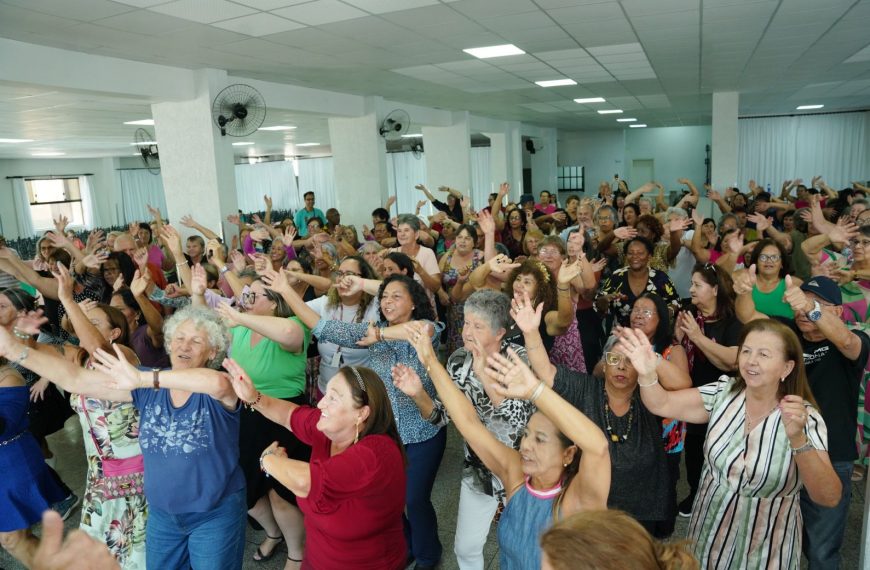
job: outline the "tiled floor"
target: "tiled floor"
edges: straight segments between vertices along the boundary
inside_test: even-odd
[[[462,458],[461,440],[451,425],[444,458],[436,482],[433,498],[438,513],[441,542],[445,548],[441,569],[446,570],[458,569],[452,550],[456,518]],[[75,417],[68,421],[64,430],[50,437],[51,446],[58,457],[58,470],[62,477],[78,494],[82,492],[85,470],[85,464],[82,449],[82,436],[78,421]],[[858,568],[865,491],[863,483],[853,488],[853,499],[845,538],[842,569]],[[258,563],[251,560],[256,546],[263,538],[263,533],[248,529],[244,569],[279,570],[283,568],[286,550],[282,546],[278,556],[266,562]],[[485,548],[486,568],[498,569],[498,550],[494,530],[492,530]],[[19,570],[23,567],[10,558],[4,551],[0,550],[0,570]],[[678,519],[675,537],[684,537],[688,519]],[[76,511],[66,523],[68,529],[77,526],[80,512]],[[684,484],[679,496],[683,496],[687,493]]]

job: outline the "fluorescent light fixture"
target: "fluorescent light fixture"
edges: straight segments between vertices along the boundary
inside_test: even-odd
[[[257,130],[264,131],[282,131],[293,130],[297,128],[296,126],[282,126],[280,125],[278,126],[261,127]]]
[[[551,87],[562,86],[577,85],[576,81],[566,78],[562,79],[539,81],[534,82],[538,85],[542,87]]]
[[[823,108],[825,106],[822,104],[814,104],[810,105],[802,105],[797,107],[796,110],[807,110]]]
[[[592,98],[580,98],[574,99],[574,102],[580,104],[601,103],[605,102],[605,99],[601,97],[594,97]]]
[[[62,156],[66,154],[67,153],[61,152],[35,152],[31,154],[31,155],[35,157],[45,157]]]
[[[634,122],[638,119],[634,118],[619,118],[618,117],[617,122]]]
[[[132,146],[139,146],[154,145],[158,143],[155,141],[144,141],[140,142],[128,143]]]
[[[20,143],[33,142],[33,139],[22,139],[4,138],[0,138],[0,143],[4,143],[15,144]]]
[[[231,143],[233,147],[234,146],[248,146],[253,145],[256,143],[249,141],[244,141],[242,142],[235,142]]]
[[[137,120],[124,122],[123,124],[128,125],[135,125],[152,126],[155,124],[153,119],[144,119],[142,120]]]
[[[415,133],[413,134],[407,134],[401,135],[401,138],[421,138],[423,135],[419,133]]]
[[[648,126],[645,124],[632,124],[628,126],[631,128],[644,128]]]
[[[500,45],[484,47],[464,49],[463,51],[475,57],[482,59],[515,55],[521,55],[527,53],[512,44],[506,44],[504,45]]]
[[[623,113],[623,111],[619,109],[608,109],[606,110],[598,110],[597,113],[602,115],[607,114],[619,114]]]
[[[309,142],[305,143],[299,143],[294,146],[301,147],[315,146],[319,146],[322,144],[320,143],[312,142]]]

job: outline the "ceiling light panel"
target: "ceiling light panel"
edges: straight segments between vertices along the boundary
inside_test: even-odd
[[[648,126],[645,124],[630,124],[629,127],[632,128],[645,128]]]
[[[285,126],[280,125],[276,126],[261,127],[257,130],[264,131],[284,131],[293,130],[297,128],[296,126]]]
[[[617,122],[635,122],[638,120],[635,118],[619,118],[618,117]]]
[[[5,144],[17,144],[24,143],[33,142],[33,139],[24,139],[4,138],[0,138],[0,143]]]
[[[623,113],[623,110],[619,109],[606,109],[604,110],[598,110],[597,113],[602,115],[609,114],[619,114]]]
[[[525,52],[513,44],[506,44],[502,45],[463,49],[463,51],[471,55],[480,59],[486,59],[491,58],[525,54]]]
[[[580,104],[588,104],[601,103],[605,102],[605,99],[601,97],[594,97],[590,98],[580,98],[574,99],[574,102]]]
[[[572,79],[566,78],[564,79],[547,80],[541,81],[536,81],[535,83],[540,86],[545,88],[563,86],[575,85],[578,83]]]
[[[808,105],[803,105],[796,107],[796,110],[806,110],[819,109],[824,107],[824,105],[822,104],[810,104]]]
[[[154,124],[154,120],[152,119],[144,119],[140,120],[136,120],[124,122],[123,124],[128,125],[136,125],[153,126]]]

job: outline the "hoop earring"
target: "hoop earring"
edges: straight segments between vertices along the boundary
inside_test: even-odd
[[[354,444],[358,443],[359,439],[359,417],[358,420],[355,426],[356,434],[355,432]]]

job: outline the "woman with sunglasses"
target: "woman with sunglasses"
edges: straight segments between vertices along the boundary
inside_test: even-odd
[[[561,366],[553,365],[544,349],[538,329],[543,306],[534,307],[527,295],[514,297],[512,314],[524,337],[529,361],[536,375],[562,397],[578,409],[604,432],[608,439],[611,467],[611,481],[607,507],[625,510],[634,517],[652,534],[662,536],[663,521],[667,518],[669,480],[668,467],[662,440],[662,420],[645,408],[638,391],[637,372],[617,347],[605,353],[603,379],[590,375],[571,371]],[[659,363],[660,376],[670,389],[691,385],[686,372],[670,361],[662,359]]]
[[[794,314],[789,304],[783,300],[786,287],[785,282],[785,276],[791,273],[789,266],[789,257],[783,245],[770,238],[766,238],[759,241],[752,252],[748,261],[747,266],[755,265],[757,269],[755,285],[752,294],[756,310],[771,317],[782,317],[794,320]],[[802,284],[802,280],[793,276],[792,279],[798,287]]]
[[[270,289],[258,277],[242,295],[242,312],[225,303],[218,305],[217,311],[229,323],[231,338],[230,353],[235,361],[246,370],[257,391],[271,397],[300,405],[305,403],[305,372],[310,330],[293,312],[281,296]],[[291,458],[307,461],[311,450],[288,431],[249,409],[242,409],[240,419],[239,446],[240,463],[246,479],[248,512],[264,529],[266,536],[254,556],[254,560],[261,561],[271,558],[286,539],[288,552],[287,568],[294,569],[302,559],[303,537],[302,516],[296,505],[296,498],[285,486],[277,485],[260,470],[259,457],[261,450],[278,440]],[[205,285],[203,272],[194,271],[193,282],[194,304],[205,304],[202,295]]]

